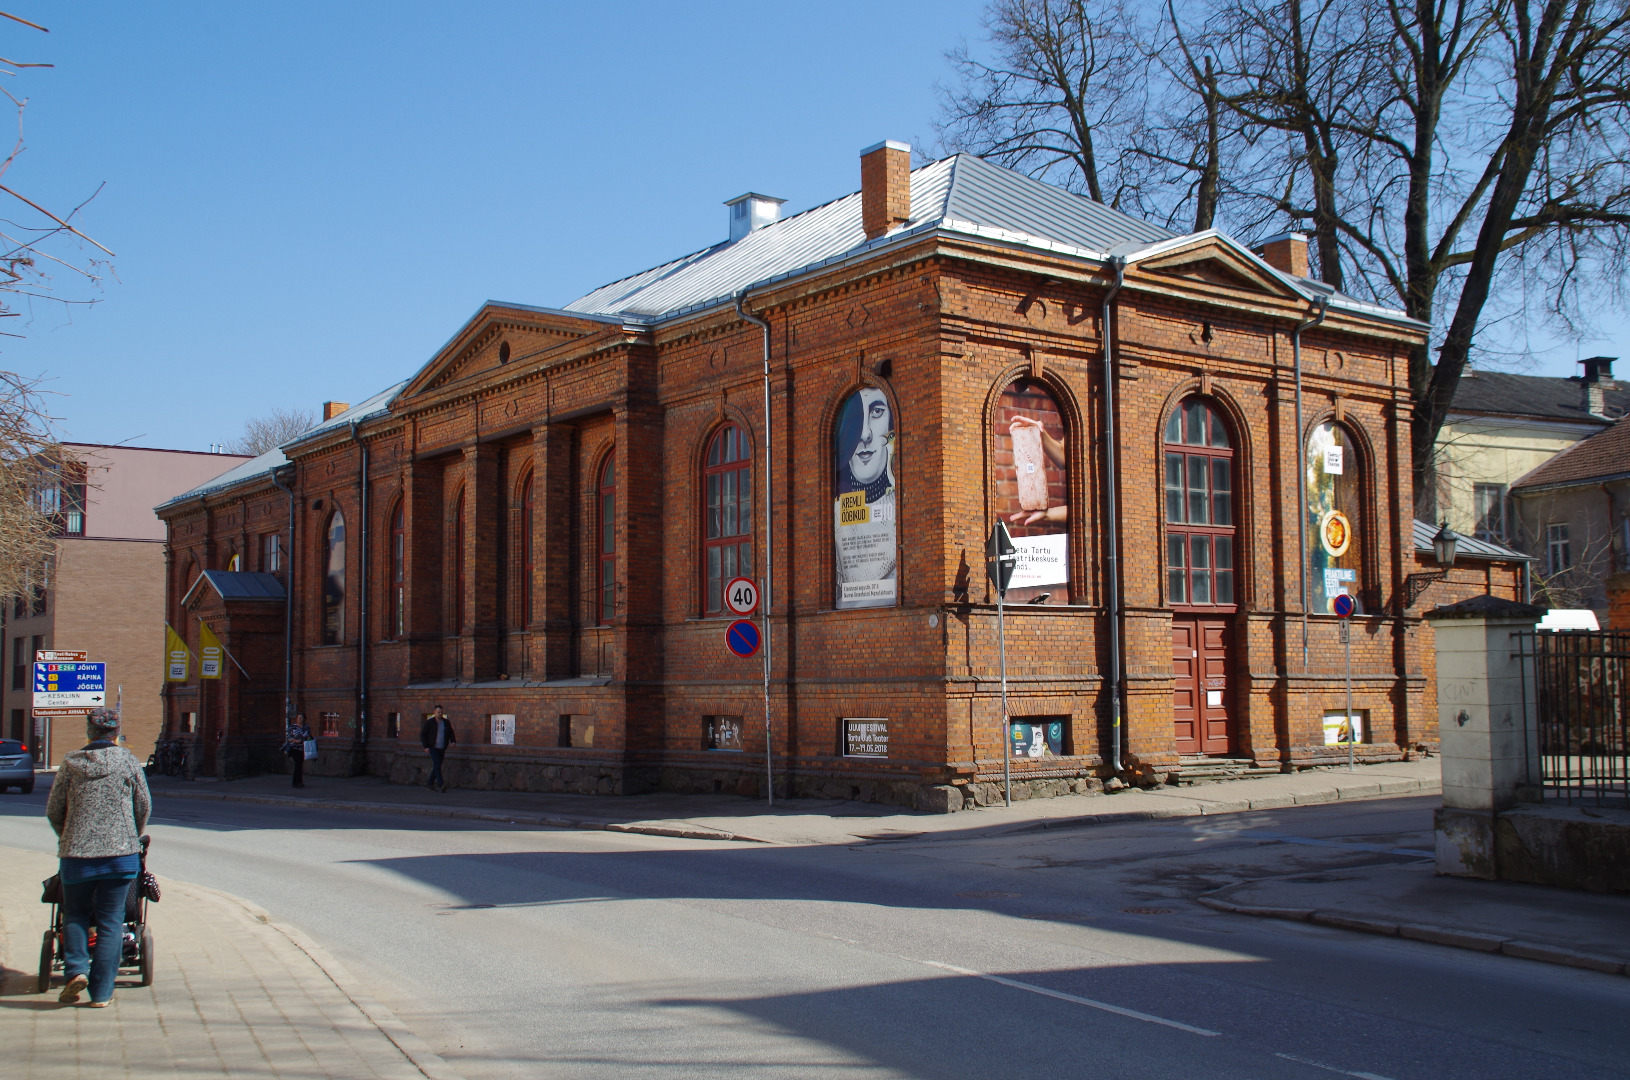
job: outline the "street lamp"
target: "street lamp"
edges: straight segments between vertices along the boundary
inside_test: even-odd
[[[1448,527],[1446,522],[1441,522],[1439,530],[1432,540],[1434,562],[1440,569],[1408,575],[1404,583],[1404,598],[1402,608],[1406,609],[1413,605],[1422,593],[1434,582],[1445,579],[1457,556],[1458,536]]]

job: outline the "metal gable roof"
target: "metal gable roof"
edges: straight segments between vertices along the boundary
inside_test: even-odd
[[[1482,540],[1457,532],[1453,532],[1457,542],[1457,554],[1483,559],[1532,562],[1533,557],[1496,542]],[[1416,551],[1430,555],[1434,552],[1433,542],[1439,527],[1418,519],[1413,519],[1413,540]]]
[[[1581,380],[1577,377],[1546,377],[1467,368],[1457,385],[1450,407],[1451,414],[1489,414],[1565,421],[1606,426],[1611,420],[1590,414],[1585,407]],[[1630,413],[1630,386],[1616,380],[1612,386],[1604,386],[1605,404],[1614,417]]]
[[[269,573],[215,570],[203,570],[181,601],[184,607],[201,585],[207,584],[217,592],[223,600],[272,601],[283,601],[285,597],[284,587],[275,575]]]
[[[867,241],[861,219],[861,195],[857,192],[755,230],[734,243],[724,242],[602,287],[564,306],[569,312],[620,316],[652,322],[725,301],[749,285],[814,268],[909,233],[933,227],[1092,255],[1127,246],[1137,248],[1178,235],[1052,185],[968,155],[956,155],[911,171],[911,219],[887,236]]]

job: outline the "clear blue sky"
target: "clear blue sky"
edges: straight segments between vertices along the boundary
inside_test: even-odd
[[[597,286],[725,237],[725,200],[750,189],[787,198],[792,213],[858,188],[858,149],[886,137],[927,147],[945,48],[978,36],[982,0],[824,0],[818,3],[282,3],[93,2],[8,8],[52,31],[0,26],[1,56],[57,64],[7,83],[29,97],[26,154],[7,177],[10,185],[58,209],[107,184],[83,217],[86,231],[117,253],[116,272],[91,310],[36,305],[20,339],[0,342],[0,365],[51,378],[64,434],[74,440],[195,449],[228,439],[272,406],[315,408],[324,400],[356,401],[414,372],[488,298],[557,306]],[[1573,347],[1547,373],[1569,373]]]

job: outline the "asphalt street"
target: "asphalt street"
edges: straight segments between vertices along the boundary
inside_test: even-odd
[[[371,984],[374,993],[470,1080],[518,1077],[1006,1077],[1429,1078],[1630,1077],[1630,978],[1304,924],[1257,920],[1207,909],[1192,897],[1233,881],[1430,857],[1432,796],[1165,821],[984,836],[974,813],[964,831],[923,839],[897,830],[854,845],[791,847],[157,799],[151,867],[159,874],[241,895],[308,933]],[[53,850],[40,792],[0,796],[0,827],[9,846]]]

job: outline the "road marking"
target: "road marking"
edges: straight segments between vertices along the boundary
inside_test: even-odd
[[[1319,1062],[1282,1053],[1276,1053],[1275,1056],[1279,1058],[1362,1080],[1388,1080],[1390,1079],[1370,1072],[1346,1070]]]
[[[1020,981],[957,966],[926,960],[913,960],[917,963],[961,975],[978,978],[1001,985],[1092,1008],[1140,1021],[1152,1023],[1207,1037],[1217,1037],[1223,1033],[1172,1020]]]

